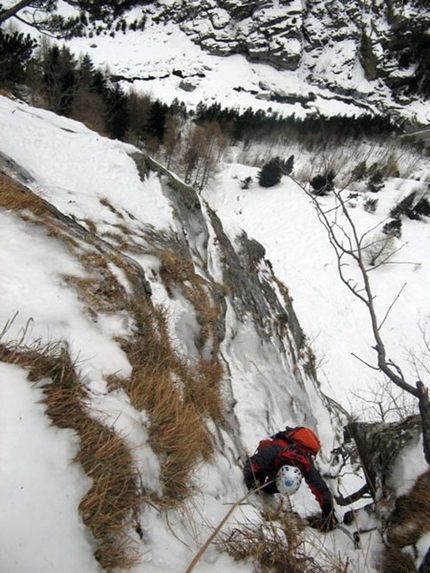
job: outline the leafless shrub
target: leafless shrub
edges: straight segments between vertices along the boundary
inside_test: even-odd
[[[200,188],[207,184],[216,171],[217,166],[222,155],[227,146],[228,140],[228,135],[216,119],[209,121],[205,121],[200,125],[194,126],[187,139],[181,159],[181,164],[184,178],[186,182],[191,184]]]
[[[420,344],[419,353],[413,349],[409,349],[408,353],[409,361],[413,367],[417,377],[419,378],[430,375],[430,341],[428,333],[427,326],[420,324],[419,328],[422,338],[422,343]]]
[[[361,301],[367,308],[371,330],[375,344],[373,346],[377,357],[375,366],[368,364],[372,368],[379,370],[396,386],[416,398],[422,423],[423,439],[423,450],[426,461],[430,464],[430,400],[427,386],[420,380],[411,383],[405,378],[401,369],[394,361],[388,358],[384,341],[381,334],[381,330],[393,306],[399,297],[403,289],[399,293],[388,309],[381,321],[378,319],[371,282],[369,276],[369,271],[364,258],[363,246],[365,238],[369,236],[369,232],[360,235],[340,191],[333,191],[337,204],[336,208],[327,210],[310,192],[307,188],[295,180],[302,188],[309,198],[311,197],[321,223],[328,233],[329,241],[336,254],[338,272],[340,279],[353,295]],[[352,280],[348,273],[349,262],[353,262],[360,274],[360,281]],[[343,222],[339,223],[341,217]]]
[[[79,87],[76,92],[73,102],[72,108],[70,113],[70,117],[85,124],[90,129],[98,133],[103,136],[107,136],[107,132],[105,119],[106,113],[106,106],[101,95],[90,91],[84,87]]]
[[[386,380],[380,380],[376,379],[368,391],[362,390],[360,395],[354,393],[354,406],[353,410],[357,411],[362,403],[362,417],[370,421],[375,420],[380,420],[387,423],[400,422],[413,415],[417,414],[417,407],[416,402],[410,395],[403,392],[396,387],[392,385]]]
[[[381,233],[370,238],[363,244],[362,249],[368,264],[372,267],[376,268],[386,263],[398,252],[399,248],[396,244],[396,241],[394,236]]]

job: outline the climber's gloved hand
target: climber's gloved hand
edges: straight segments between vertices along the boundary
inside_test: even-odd
[[[250,463],[246,463],[245,467],[243,471],[244,479],[246,486],[248,490],[252,490],[256,489],[261,486],[258,477],[258,472],[254,469]]]
[[[248,490],[252,490],[256,488],[258,485],[256,481],[252,472],[253,471],[249,472],[244,472],[244,479],[246,486]]]
[[[333,509],[330,505],[330,507],[323,507],[320,530],[324,532],[332,531],[336,526],[338,522]]]

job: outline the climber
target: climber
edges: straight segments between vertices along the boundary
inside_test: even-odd
[[[247,460],[243,471],[246,485],[249,490],[258,489],[268,494],[280,493],[287,495],[293,495],[299,488],[303,477],[320,505],[322,512],[322,518],[318,527],[324,531],[330,531],[336,526],[337,522],[334,511],[332,495],[324,480],[314,465],[313,457],[317,454],[321,446],[320,441],[312,430],[302,427],[292,428],[288,427],[270,438],[260,442],[256,453]]]

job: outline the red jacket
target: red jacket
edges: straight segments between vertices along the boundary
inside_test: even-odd
[[[274,439],[264,441],[260,443],[257,453],[250,457],[245,464],[244,472],[245,482],[249,489],[266,484],[268,484],[262,489],[268,493],[278,493],[275,481],[276,475],[280,467],[284,465],[291,465],[297,467],[301,472],[309,487],[317,500],[325,515],[329,515],[333,510],[333,503],[332,494],[321,475],[315,466],[311,455],[295,446],[275,436]]]

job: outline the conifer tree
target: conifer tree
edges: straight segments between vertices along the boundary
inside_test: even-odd
[[[282,177],[282,170],[280,158],[276,157],[271,159],[266,163],[262,167],[259,172],[257,176],[260,186],[265,187],[271,187],[279,183]]]
[[[57,45],[49,47],[43,52],[42,61],[42,78],[44,94],[47,100],[47,104],[52,111],[61,115],[66,115],[71,109],[77,88],[78,81],[76,67],[76,63],[70,51],[65,46],[60,49]]]
[[[52,21],[52,16],[56,16],[58,4],[57,0],[16,0],[16,2],[4,8],[0,3],[0,25],[19,14],[20,19],[29,25],[38,29],[44,30],[49,29]],[[79,10],[88,12],[93,19],[103,19],[107,17],[118,18],[127,10],[139,4],[147,4],[151,1],[133,0],[76,0],[73,3]],[[26,8],[34,8],[35,11],[32,18],[27,19],[22,17],[21,12]]]
[[[0,85],[5,85],[9,83],[14,83],[22,81],[25,75],[25,66],[31,56],[36,43],[29,35],[25,35],[17,31],[10,33],[3,32],[0,28]]]
[[[161,103],[159,100],[155,100],[152,104],[149,111],[149,116],[148,121],[146,127],[146,131],[149,136],[156,139],[158,144],[161,144],[166,130],[166,125],[167,115],[168,109],[166,105]]]
[[[129,127],[130,116],[129,116],[127,96],[117,84],[113,89],[109,89],[106,95],[105,102],[106,100],[106,125],[110,136],[114,139],[122,139],[125,135]]]

